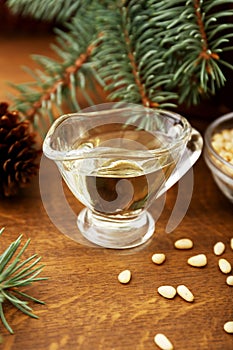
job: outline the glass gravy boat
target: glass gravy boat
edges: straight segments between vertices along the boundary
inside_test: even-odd
[[[77,220],[77,226],[83,236],[93,243],[103,247],[119,249],[130,248],[137,246],[145,242],[153,235],[155,228],[154,219],[147,210],[152,201],[160,196],[182,177],[185,172],[193,165],[201,154],[202,146],[202,139],[200,135],[189,123],[185,118],[173,112],[147,108],[140,105],[121,103],[107,103],[88,108],[80,112],[59,117],[53,124],[47,134],[43,144],[43,153],[55,162],[64,180],[73,194],[85,207],[79,214]],[[189,141],[192,140],[192,146],[189,150],[188,157],[183,157]]]

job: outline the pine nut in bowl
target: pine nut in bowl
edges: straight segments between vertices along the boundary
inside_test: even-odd
[[[233,112],[231,112],[222,116],[218,118],[209,125],[206,130],[204,140],[205,138],[204,156],[207,166],[208,166],[217,185],[224,195],[233,203]]]

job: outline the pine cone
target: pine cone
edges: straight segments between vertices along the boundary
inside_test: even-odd
[[[19,188],[25,187],[30,181],[32,176],[37,174],[38,168],[39,167],[36,161],[40,152],[35,149],[35,134],[30,132],[30,121],[21,121],[20,116],[18,111],[14,111],[12,112],[8,111],[8,104],[3,101],[0,105],[0,196],[10,197],[18,193]]]

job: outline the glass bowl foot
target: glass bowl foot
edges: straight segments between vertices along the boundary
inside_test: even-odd
[[[85,208],[79,214],[77,220],[77,225],[82,235],[91,242],[105,248],[122,249],[132,248],[140,245],[149,240],[153,234],[155,229],[155,225],[154,220],[149,212],[145,211],[138,216],[131,218],[127,218],[119,216],[116,218],[99,215],[90,211],[89,209]]]

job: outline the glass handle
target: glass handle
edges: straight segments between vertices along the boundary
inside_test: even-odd
[[[169,178],[161,189],[157,195],[157,198],[161,196],[163,194],[182,178],[195,163],[198,159],[199,158],[202,151],[203,145],[203,139],[201,135],[197,130],[193,128],[192,131],[190,138],[187,144],[182,156]]]

